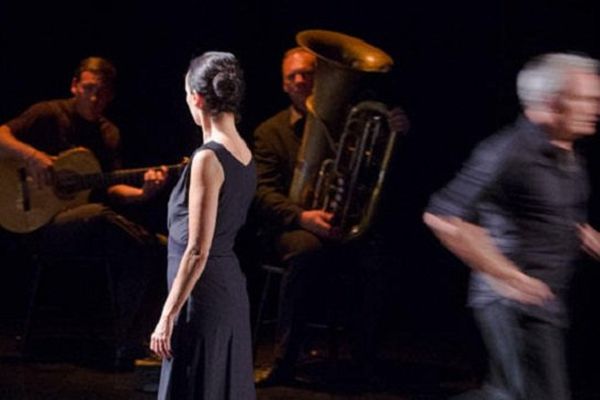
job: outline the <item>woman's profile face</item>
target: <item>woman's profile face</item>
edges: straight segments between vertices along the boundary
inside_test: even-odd
[[[188,83],[188,74],[186,76],[184,84],[184,88],[186,95],[186,102],[191,115],[194,121],[197,125],[201,126],[200,109],[198,101],[198,94],[192,91]]]

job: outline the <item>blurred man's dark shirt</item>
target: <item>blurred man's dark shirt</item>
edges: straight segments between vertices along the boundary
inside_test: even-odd
[[[551,144],[548,135],[538,126],[521,116],[514,125],[481,142],[455,178],[444,188],[432,196],[426,211],[436,215],[457,217],[485,228],[500,251],[527,274],[545,282],[557,296],[556,300],[548,303],[544,307],[517,305],[527,313],[560,324],[567,322],[563,302],[565,293],[572,275],[574,263],[580,252],[577,224],[587,221],[587,205],[589,194],[588,178],[583,159],[576,152],[565,150]],[[476,307],[485,305],[495,301],[509,301],[493,291],[481,273],[475,272],[472,276],[470,290],[470,305]]]

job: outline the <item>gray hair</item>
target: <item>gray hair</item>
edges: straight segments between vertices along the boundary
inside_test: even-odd
[[[563,53],[551,53],[538,56],[526,63],[519,73],[517,79],[517,92],[521,105],[526,108],[545,108],[549,102],[557,96],[564,87],[567,78],[573,70],[579,70],[585,72],[594,74],[598,73],[598,61],[588,56]]]

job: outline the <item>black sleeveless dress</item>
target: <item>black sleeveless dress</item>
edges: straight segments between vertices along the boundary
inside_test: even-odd
[[[245,279],[233,250],[235,238],[245,219],[256,188],[256,172],[253,159],[248,165],[241,164],[221,143],[208,142],[195,151],[209,150],[215,153],[224,170],[225,180],[220,190],[215,232],[205,269],[193,290],[175,325],[172,339],[173,355],[172,360],[163,360],[158,398],[175,400],[186,399],[219,400],[256,400],[253,376],[249,304]],[[169,235],[168,260],[168,282],[171,287],[188,240],[188,203],[191,162],[183,172],[169,199],[168,217]]]

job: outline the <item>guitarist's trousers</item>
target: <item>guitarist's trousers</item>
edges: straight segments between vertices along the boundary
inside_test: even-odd
[[[131,221],[104,205],[96,203],[91,203],[67,210],[58,214],[51,223],[40,229],[40,246],[41,253],[53,256],[105,258],[109,263],[114,286],[119,332],[119,346],[127,351],[141,348],[141,341],[148,338],[153,324],[158,317],[163,293],[157,293],[156,288],[166,287],[166,283],[161,285],[157,281],[164,281],[165,272],[166,249],[160,244],[155,235],[151,234],[143,227]],[[154,287],[152,294],[147,290]]]

